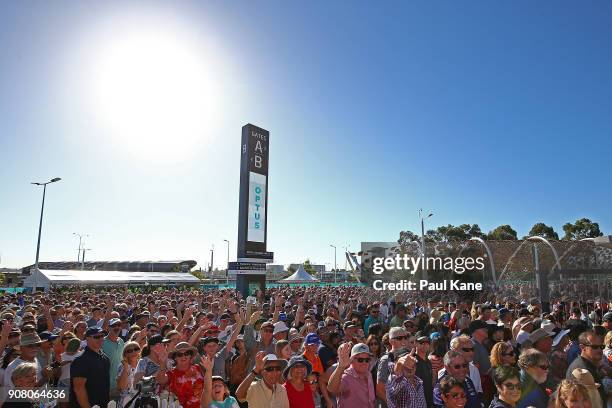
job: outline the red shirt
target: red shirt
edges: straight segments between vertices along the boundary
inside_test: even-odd
[[[285,387],[290,405],[290,408],[314,408],[314,401],[312,392],[308,384],[304,382],[304,389],[301,391],[296,390],[294,386],[288,381],[283,385]]]
[[[187,371],[180,371],[175,368],[168,372],[167,373],[169,380],[169,391],[174,394],[175,394],[183,408],[200,408],[201,396],[204,385],[204,377],[199,367],[195,365],[191,365]]]

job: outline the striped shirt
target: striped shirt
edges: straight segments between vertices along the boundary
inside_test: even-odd
[[[394,374],[393,367],[390,367],[391,374],[386,385],[387,404],[389,408],[426,408],[427,405],[424,393],[423,381],[418,376],[413,376],[414,384],[404,376],[398,376]]]

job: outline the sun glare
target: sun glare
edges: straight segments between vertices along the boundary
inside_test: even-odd
[[[155,26],[134,24],[128,27],[114,26],[113,31],[101,36],[101,43],[96,47],[88,86],[91,91],[91,106],[97,123],[108,141],[127,151],[131,155],[138,155],[151,159],[178,159],[194,152],[204,142],[206,130],[211,128],[215,113],[214,109],[219,103],[221,93],[212,61],[205,48],[181,28],[161,24]]]

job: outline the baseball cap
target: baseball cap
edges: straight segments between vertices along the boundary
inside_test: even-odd
[[[93,336],[99,334],[107,335],[107,332],[98,327],[92,327],[88,328],[85,335],[87,336],[85,337]]]
[[[603,321],[606,322],[612,322],[612,312],[610,312],[606,313],[603,317]]]
[[[320,339],[318,335],[314,333],[310,333],[306,336],[305,340],[305,344],[308,345],[316,344],[320,344]]]
[[[278,358],[275,354],[269,354],[264,357],[264,364],[267,365],[268,363],[279,362],[282,368],[284,369],[284,368],[287,364],[288,363],[287,360],[282,359]]]
[[[52,341],[59,337],[59,336],[48,331],[43,331],[39,336],[42,341]]]
[[[350,356],[352,359],[355,355],[360,354],[366,353],[370,355],[371,355],[371,351],[370,353],[369,348],[366,344],[362,343],[357,343],[359,344],[354,345],[351,350]]]
[[[161,336],[160,334],[157,334],[149,338],[147,343],[149,347],[151,347],[158,344],[163,343],[163,344],[168,343],[172,340],[168,339],[166,339]]]
[[[204,345],[209,344],[207,343],[214,342],[219,343],[220,341],[217,337],[209,336],[207,337],[206,337],[201,340],[201,344]]]
[[[566,330],[562,330],[554,337],[552,347],[556,347],[561,341],[570,331],[570,329],[564,329]]]
[[[117,318],[112,318],[111,320],[110,318],[108,325],[109,323],[109,327],[110,327],[116,324],[121,323],[121,319]]]

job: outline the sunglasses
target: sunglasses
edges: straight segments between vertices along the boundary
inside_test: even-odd
[[[105,336],[101,334],[97,334],[97,335],[90,336],[94,339],[99,340],[97,339],[101,339]]]
[[[193,353],[191,352],[178,352],[173,355],[177,358],[188,356],[189,357],[193,356]]]
[[[316,380],[311,380],[307,382],[312,385],[318,384],[318,380],[314,379]]]
[[[399,341],[408,339],[408,336],[399,336],[392,339],[395,340],[399,340]]]
[[[355,360],[360,363],[369,363],[371,360],[371,358],[356,358]]]
[[[547,365],[537,365],[539,368],[545,371],[547,371],[549,368],[549,366]]]
[[[271,367],[267,367],[263,369],[267,372],[280,371],[278,372],[282,371],[281,368],[282,367],[275,366],[269,366]]]
[[[520,383],[503,383],[502,385],[506,387],[507,389],[512,390],[516,390],[520,391],[521,390]]]
[[[32,348],[40,348],[41,346],[41,344],[30,344],[32,345],[27,345],[21,347]]]
[[[470,366],[467,364],[461,364],[463,365],[458,364],[458,365],[451,366],[456,370],[458,370],[462,368],[466,369]]]
[[[584,346],[594,348],[592,349],[597,349],[604,350],[606,346],[604,345],[599,345],[587,344],[583,344]]]
[[[139,352],[140,350],[140,348],[128,348],[130,349],[125,349],[125,352],[126,354],[135,352]]]
[[[462,348],[462,351],[465,352],[470,352],[474,351],[474,348]]]
[[[457,398],[463,399],[467,398],[466,397],[465,393],[450,393],[445,395],[448,397],[450,397],[449,396],[454,399],[459,399]]]

